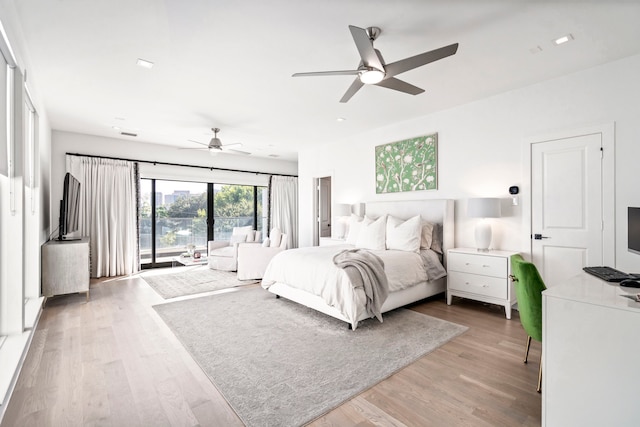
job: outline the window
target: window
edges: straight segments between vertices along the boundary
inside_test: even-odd
[[[195,244],[195,250],[206,253],[208,240],[229,240],[233,227],[251,225],[261,231],[264,222],[262,206],[267,204],[262,200],[267,194],[266,187],[243,185],[210,183],[153,179],[141,179],[140,194],[140,261],[143,268],[167,266],[174,257],[186,251],[187,244]]]

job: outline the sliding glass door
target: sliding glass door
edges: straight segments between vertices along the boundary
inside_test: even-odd
[[[172,257],[177,256],[186,251],[187,245],[194,245],[196,250],[206,254],[207,247],[207,183],[193,182],[141,179],[141,188],[140,255],[142,264],[153,264],[171,262]]]
[[[158,267],[170,265],[172,258],[186,251],[187,245],[193,244],[198,252],[207,254],[207,240],[229,240],[233,227],[250,225],[261,232],[266,223],[263,205],[266,206],[267,188],[243,185],[161,180],[157,179],[141,179],[140,252],[141,264],[143,268]]]

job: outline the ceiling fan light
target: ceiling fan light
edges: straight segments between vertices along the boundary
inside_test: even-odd
[[[213,148],[209,148],[209,153],[211,156],[215,156],[219,153],[220,149]]]
[[[386,73],[376,69],[373,69],[362,72],[359,77],[363,84],[374,84],[378,83],[384,79]]]

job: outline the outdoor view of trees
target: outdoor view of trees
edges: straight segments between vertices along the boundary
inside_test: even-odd
[[[207,236],[207,201],[206,184],[201,184],[204,188],[203,192],[191,194],[191,191],[174,191],[174,195],[164,195],[165,199],[173,200],[168,203],[157,202],[156,211],[156,251],[161,252],[183,252],[187,244],[194,244],[198,250],[206,250]],[[231,234],[233,227],[249,225],[253,225],[254,195],[254,187],[242,185],[225,185],[215,184],[214,189],[214,240],[227,240]],[[151,222],[153,218],[151,210],[151,191],[150,180],[143,180],[142,192],[141,209],[141,231],[140,240],[141,258],[150,260],[151,242]],[[262,225],[262,187],[258,187],[258,230]],[[162,193],[156,197],[162,198]]]

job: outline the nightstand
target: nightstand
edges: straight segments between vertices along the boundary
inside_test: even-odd
[[[327,237],[320,237],[319,242],[319,246],[327,246],[342,245],[346,244],[346,240],[344,239],[335,238]]]
[[[447,292],[447,304],[451,305],[453,296],[457,296],[475,300],[504,306],[507,320],[511,318],[511,306],[516,303],[516,298],[512,283],[509,278],[511,271],[511,265],[510,258],[518,252],[492,250],[485,252],[479,252],[475,249],[467,248],[456,248],[448,251],[447,263],[448,269]]]

